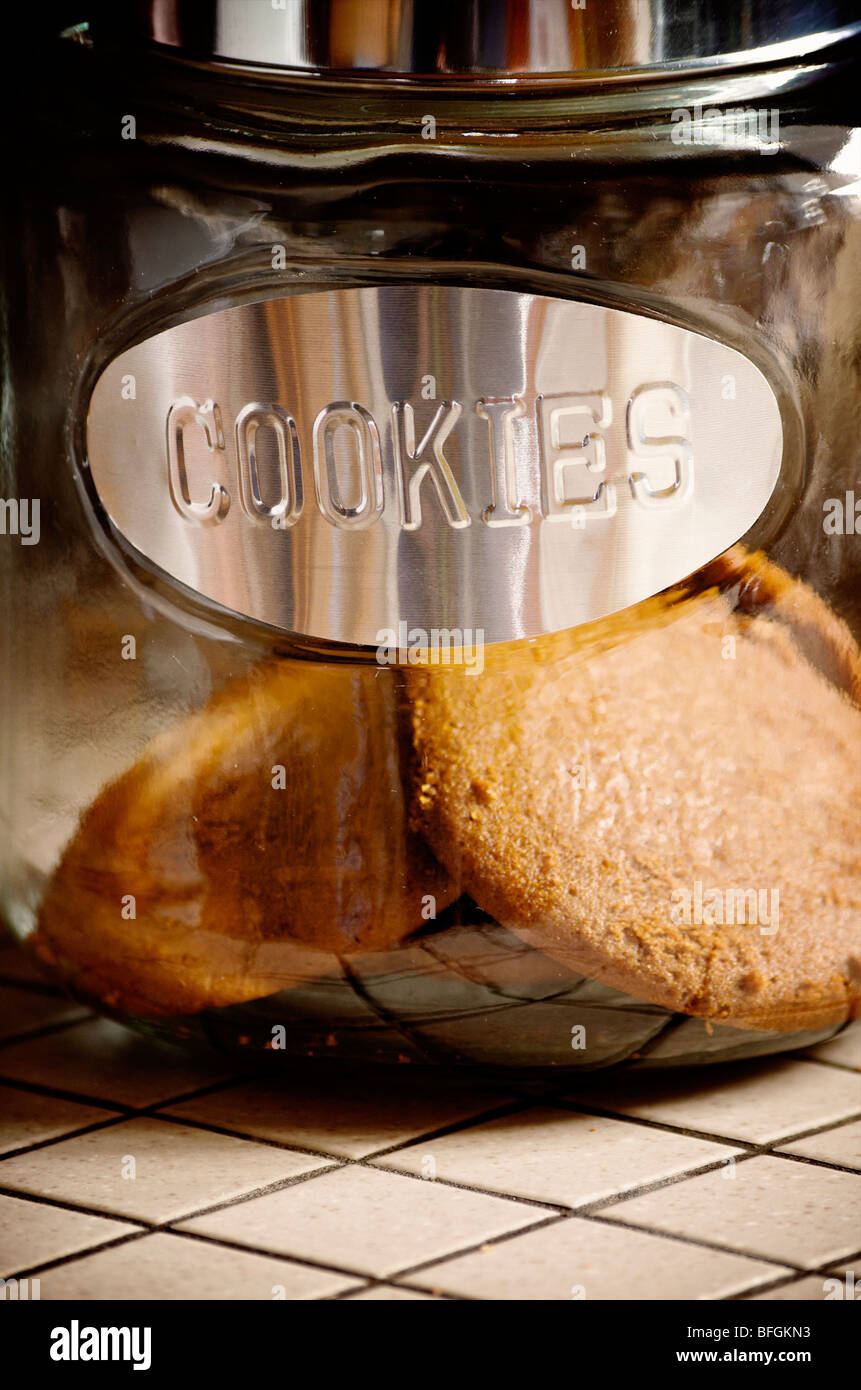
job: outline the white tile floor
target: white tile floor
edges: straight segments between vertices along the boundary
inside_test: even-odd
[[[798,1057],[679,1073],[595,1075],[576,1085],[534,1092],[401,1069],[395,1076],[321,1071],[255,1078],[218,1059],[203,1062],[84,1014],[61,997],[18,953],[0,948],[0,1277],[38,1277],[42,1299],[352,1299],[379,1301],[451,1299],[818,1299],[852,1297],[861,1262],[861,1026]]]

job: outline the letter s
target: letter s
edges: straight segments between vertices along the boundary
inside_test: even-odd
[[[644,471],[629,472],[629,483],[635,501],[647,508],[665,507],[669,502],[682,503],[690,497],[693,486],[693,451],[690,441],[681,434],[650,435],[647,426],[647,413],[650,406],[663,412],[673,420],[679,420],[683,428],[687,429],[690,417],[689,400],[686,392],[672,382],[659,382],[638,387],[632,392],[627,409],[627,441],[630,452],[637,458],[672,460],[675,476],[674,482],[662,488],[653,487]]]

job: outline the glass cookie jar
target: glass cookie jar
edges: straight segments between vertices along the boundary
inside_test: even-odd
[[[861,527],[861,134],[855,125],[860,25],[848,4],[514,1],[427,6],[395,0],[155,0],[135,6],[97,6],[43,47],[31,117],[7,151],[3,428],[3,906],[9,925],[81,997],[141,1028],[252,1054],[529,1070],[670,1065],[770,1053],[833,1035],[856,1013],[861,988],[859,542]]]

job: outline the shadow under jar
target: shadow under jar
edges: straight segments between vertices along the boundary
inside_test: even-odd
[[[685,1064],[780,1051],[833,1035],[856,1013],[861,989],[859,538],[861,531],[861,136],[855,122],[860,26],[848,4],[573,3],[557,0],[417,6],[391,1],[100,5],[46,48],[31,120],[6,149],[12,209],[5,232],[3,449],[3,904],[8,923],[78,995],[139,1027],[252,1054],[532,1070]]]

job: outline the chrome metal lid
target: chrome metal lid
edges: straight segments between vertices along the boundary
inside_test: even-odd
[[[420,81],[530,82],[558,78],[583,82],[614,76],[659,76],[667,72],[696,71],[787,60],[810,54],[861,30],[856,0],[140,0],[139,4],[107,5],[93,17],[92,35],[152,44],[178,57],[284,71],[294,75]]]

